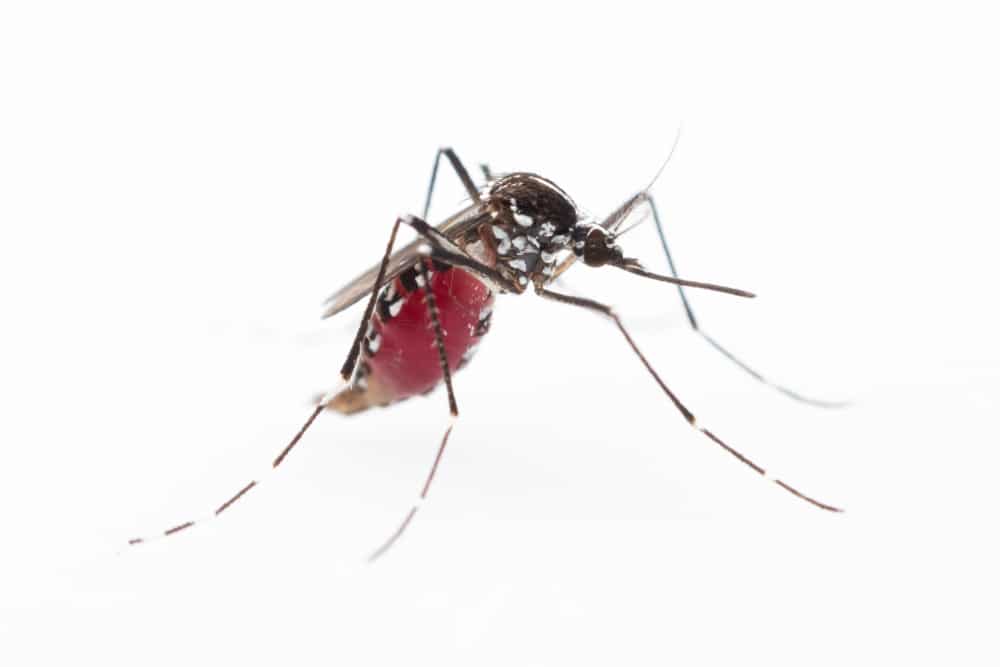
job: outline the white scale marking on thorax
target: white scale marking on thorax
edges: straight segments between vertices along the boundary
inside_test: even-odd
[[[508,253],[511,246],[511,242],[509,236],[506,231],[497,225],[491,226],[493,235],[499,242],[497,248],[497,252],[502,255]]]
[[[531,227],[534,223],[533,219],[529,216],[518,213],[513,213],[513,216],[518,225],[526,228]]]

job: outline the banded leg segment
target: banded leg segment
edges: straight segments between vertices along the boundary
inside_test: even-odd
[[[449,239],[421,219],[409,215],[398,218],[394,224],[384,258],[355,342],[342,370],[345,379],[349,378],[358,357],[361,343],[381,285],[399,226],[404,224],[410,227],[427,241],[428,249],[419,265],[427,307],[438,353],[442,376],[446,385],[451,420],[442,438],[435,459],[416,502],[407,513],[397,529],[383,544],[370,555],[369,562],[377,560],[393,546],[408,528],[428,494],[459,413],[446,352],[438,307],[428,271],[428,262],[435,259],[463,268],[508,291],[519,291],[518,287],[494,270],[455,250]]]
[[[444,343],[444,335],[440,322],[440,315],[431,284],[428,267],[431,261],[428,255],[419,263],[423,284],[424,295],[434,334],[442,375],[446,386],[450,413],[450,422],[443,436],[433,463],[417,500],[408,512],[397,529],[383,544],[370,555],[369,562],[373,562],[386,553],[404,533],[414,518],[421,505],[426,498],[438,468],[455,422],[459,414]]]
[[[357,336],[342,370],[345,380],[350,378],[359,354],[360,344],[374,308],[378,292],[384,277],[389,257],[400,225],[406,224],[428,240],[428,244],[434,248],[433,255],[446,259],[451,257],[449,250],[443,245],[447,240],[434,237],[435,230],[418,218],[407,216],[397,219],[394,223],[383,262]],[[210,515],[178,523],[154,536],[148,537],[136,537],[127,541],[129,545],[137,545],[182,532],[206,520],[217,517],[262,483],[263,479],[259,478],[250,480],[218,506]],[[457,416],[457,407],[446,357],[444,357],[443,334],[433,293],[428,292],[428,306],[435,331],[435,338],[442,364],[442,373],[448,390],[449,404],[453,416]],[[320,400],[301,427],[271,463],[270,471],[280,466],[337,392],[331,392]],[[425,497],[451,431],[450,425],[442,441],[435,464],[420,497]],[[491,271],[466,258],[472,271]],[[413,517],[409,516],[391,541],[395,541]],[[422,270],[425,285],[430,285],[423,261]],[[463,263],[463,257],[455,257],[453,263],[459,264]],[[493,279],[504,280],[496,274]]]
[[[341,368],[340,374],[344,381],[351,381],[360,352],[360,348],[375,308],[378,295],[384,281],[399,227],[404,221],[404,217],[399,217],[393,224],[388,243],[376,278],[372,285],[372,289],[355,337],[345,361]]]
[[[215,509],[213,513],[200,519],[185,521],[174,526],[153,537],[139,537],[133,538],[128,541],[129,546],[145,543],[157,538],[166,537],[181,532],[207,520],[217,517],[246,495],[251,490],[261,483],[261,479],[253,479]],[[310,415],[307,420],[287,445],[272,462],[270,470],[277,468],[284,460],[292,449],[301,439],[325,407],[327,400],[321,400]]]
[[[721,354],[758,381],[795,400],[816,406],[829,408],[846,406],[845,402],[828,401],[807,397],[796,391],[770,380],[736,356],[701,329],[683,287],[678,285],[677,289],[691,327],[697,333]],[[667,243],[662,222],[653,197],[646,191],[641,191],[632,197],[607,217],[600,225],[613,232],[633,211],[644,205],[651,212],[666,260],[672,275],[678,279],[678,273]]]
[[[427,240],[432,249],[433,257],[452,264],[465,267],[480,275],[485,271],[490,275],[489,279],[507,289],[512,286],[515,292],[521,291],[512,283],[504,279],[495,271],[461,253],[450,240],[423,220],[411,215],[403,215],[394,222],[388,243],[375,280],[372,285],[371,293],[352,345],[341,370],[341,376],[344,381],[348,381],[352,378],[360,353],[360,348],[376,305],[379,292],[383,285],[397,235],[400,225],[405,224]]]
[[[618,328],[636,355],[666,395],[690,425],[744,464],[765,478],[801,499],[819,508],[833,512],[843,512],[840,508],[821,502],[801,492],[779,479],[770,476],[765,469],[726,443],[708,429],[699,425],[695,416],[664,382],[634,341],[618,316],[611,307],[590,299],[566,295],[539,288],[536,292],[544,298],[593,311],[598,313],[612,320]]]

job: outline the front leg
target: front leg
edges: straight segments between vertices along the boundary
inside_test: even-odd
[[[542,287],[536,287],[536,292],[541,296],[553,301],[586,309],[608,318],[615,324],[633,351],[655,381],[680,413],[691,426],[761,476],[801,499],[821,509],[833,512],[840,512],[844,510],[819,501],[801,492],[781,480],[769,475],[765,469],[730,446],[708,429],[699,425],[695,416],[670,388],[665,383],[639,348],[618,316],[610,306],[587,298],[571,296],[550,291]]]

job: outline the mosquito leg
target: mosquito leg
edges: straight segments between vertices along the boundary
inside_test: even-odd
[[[341,369],[341,376],[344,381],[349,381],[353,375],[360,351],[360,347],[376,304],[378,294],[384,280],[400,224],[405,224],[425,238],[432,247],[434,257],[466,268],[490,280],[508,290],[517,293],[521,291],[497,272],[468,257],[457,249],[450,240],[421,219],[414,216],[406,215],[399,218],[394,222],[388,243],[376,278],[357,332],[347,357]]]
[[[448,238],[422,220],[411,216],[406,216],[400,221],[409,226],[426,239],[431,247],[431,254],[433,258],[455,266],[461,267],[490,283],[508,292],[521,293],[523,289],[503,276],[496,270],[472,258],[458,250]]]
[[[379,288],[384,279],[399,227],[404,222],[404,218],[398,218],[394,223],[377,278],[356,336],[341,371],[343,380],[348,381],[352,376],[360,351],[360,346],[375,306]],[[276,468],[281,464],[326,406],[327,401],[325,396],[316,406],[305,423],[272,463],[272,468]],[[212,516],[217,516],[230,507],[258,484],[258,480],[252,480],[217,508]],[[194,526],[197,521],[185,521],[163,532],[163,536],[172,535]],[[128,541],[130,545],[140,544],[149,540],[145,538],[134,538]]]
[[[151,538],[138,537],[128,540],[128,545],[136,545],[148,542],[152,540],[176,534],[206,520],[217,517],[232,506],[252,489],[260,484],[260,479],[254,479],[242,487],[237,492],[216,508],[212,514],[196,520],[189,520],[176,525]],[[289,443],[273,461],[271,465],[271,470],[279,466],[291,450],[299,441],[325,407],[325,401],[320,401],[304,424]]]
[[[432,289],[427,265],[431,260],[426,254],[419,264],[426,304],[434,333],[441,371],[446,386],[451,420],[443,436],[434,461],[417,500],[406,515],[396,531],[376,550],[369,556],[369,562],[373,562],[387,552],[403,534],[412,521],[421,505],[426,498],[442,457],[454,424],[459,414],[446,353],[437,303]]]
[[[398,218],[394,223],[381,265],[356,336],[341,371],[342,380],[350,381],[360,352],[360,346],[373,312],[380,286],[384,279],[399,227],[404,222],[404,218]],[[272,463],[272,468],[276,468],[281,464],[326,406],[326,398],[320,400],[305,423]],[[217,516],[230,507],[258,484],[258,480],[252,480],[215,510],[214,516]],[[195,525],[196,521],[185,521],[163,532],[164,536],[175,534]],[[132,545],[148,541],[146,538],[134,538],[128,542]]]
[[[437,173],[442,154],[447,158],[471,199],[478,203],[480,200],[479,192],[472,180],[467,170],[452,148],[448,147],[443,147],[438,149],[434,161],[430,180],[425,200],[425,204],[422,215],[423,219],[427,219],[429,212],[436,181]]]
[[[345,381],[351,378],[359,353],[360,345],[374,309],[379,287],[383,280],[400,224],[407,224],[428,240],[429,244],[435,248],[434,255],[444,258],[452,258],[451,251],[442,245],[448,241],[438,233],[438,238],[433,235],[437,232],[423,221],[409,215],[395,220],[383,261],[357,335],[342,371],[342,376]],[[259,479],[252,479],[217,507],[211,515],[195,520],[190,520],[179,523],[159,534],[156,538],[168,536],[184,531],[207,519],[216,517],[225,511],[261,483]],[[277,468],[295,447],[323,410],[332,395],[328,394],[319,401],[301,428],[272,462],[271,469]],[[435,328],[436,341],[439,347],[439,353],[443,353],[443,342],[437,310],[432,293],[428,293],[428,305]],[[457,415],[457,408],[452,390],[450,373],[445,362],[442,368],[448,390],[449,402],[453,415]],[[470,271],[483,271],[495,273],[487,267],[480,266],[473,260],[461,256],[453,259],[455,264],[468,263]],[[139,545],[155,538],[137,537],[129,540],[128,545]],[[441,446],[442,452],[451,428],[449,427]],[[504,281],[498,274],[490,278],[496,281]]]
[[[381,262],[377,277],[373,284],[371,293],[355,337],[340,373],[343,380],[348,382],[352,377],[360,351],[360,347],[375,308],[378,294],[386,274],[388,265],[400,224],[404,223],[404,218],[400,217],[394,222],[384,256]]]
[[[751,469],[795,496],[822,509],[833,512],[842,512],[842,509],[823,503],[801,492],[781,480],[769,475],[765,469],[727,444],[707,428],[699,426],[694,415],[667,386],[636,344],[618,316],[611,307],[590,299],[565,295],[549,291],[543,288],[536,288],[537,293],[541,296],[558,302],[579,307],[599,313],[611,319],[616,325],[646,369],[689,424]]]
[[[694,331],[698,334],[720,353],[758,381],[773,388],[783,394],[798,401],[816,406],[829,408],[845,406],[846,402],[834,402],[811,398],[770,380],[736,356],[701,329],[683,287],[678,285],[678,291],[689,322]],[[643,190],[628,200],[600,224],[611,231],[619,226],[632,211],[641,206],[646,206],[651,212],[667,263],[673,276],[677,278],[678,274],[665,237],[664,228],[653,197]]]
[[[480,163],[479,167],[486,181],[489,182],[494,180],[494,175],[490,167],[487,163]]]
[[[407,214],[396,219],[393,225],[387,245],[376,278],[372,283],[372,287],[366,307],[347,357],[341,368],[340,374],[344,381],[349,381],[352,377],[360,352],[360,347],[375,308],[378,294],[383,285],[400,225],[405,223],[437,246],[443,246],[458,251],[450,241],[421,219]]]

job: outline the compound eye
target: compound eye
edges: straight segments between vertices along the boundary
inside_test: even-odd
[[[589,229],[584,239],[583,253],[583,262],[589,266],[598,267],[611,262],[622,260],[622,251],[613,243],[613,239],[603,228],[595,226]]]

